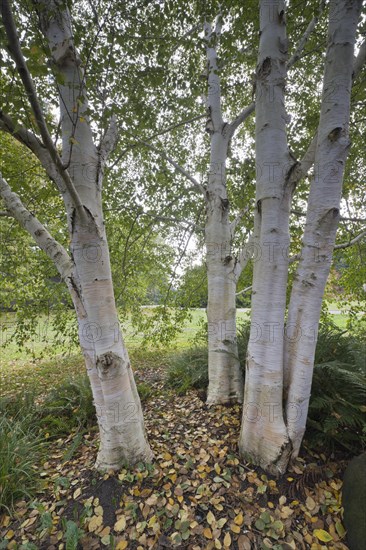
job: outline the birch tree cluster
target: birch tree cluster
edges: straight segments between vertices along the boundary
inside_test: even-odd
[[[349,266],[337,283],[362,298],[365,275],[365,100],[366,22],[362,0],[316,0],[297,5],[279,0],[209,2],[64,2],[60,0],[2,0],[2,50],[0,140],[2,146],[1,221],[7,278],[6,298],[28,322],[37,318],[31,303],[53,303],[59,293],[59,309],[73,308],[78,327],[77,336],[92,388],[101,440],[96,466],[101,469],[118,469],[121,464],[152,460],[141,405],[119,320],[118,307],[131,312],[136,325],[166,342],[177,332],[187,313],[190,298],[191,284],[177,292],[182,270],[188,266],[193,248],[202,252],[207,288],[207,311],[209,380],[208,405],[243,403],[239,451],[242,457],[274,473],[283,473],[299,452],[306,427],[319,322],[327,284],[337,262]],[[251,328],[244,376],[238,358],[236,310],[238,296],[245,294],[251,302]],[[140,305],[148,297],[160,305],[147,317],[141,314]]]

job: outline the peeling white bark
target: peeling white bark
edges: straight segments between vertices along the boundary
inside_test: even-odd
[[[315,160],[316,172],[310,187],[307,215],[301,255],[295,277],[289,306],[285,347],[285,388],[287,400],[288,429],[293,448],[293,457],[297,457],[305,430],[310,396],[319,319],[324,290],[331,264],[337,228],[340,217],[340,204],[345,164],[350,144],[349,135],[350,99],[351,95],[355,37],[362,2],[358,0],[332,0],[330,7],[328,38],[320,119]]]
[[[220,33],[220,23],[219,20],[213,33],[209,24],[205,25],[206,48],[208,67],[208,95],[207,100],[208,116],[206,128],[210,134],[211,146],[206,201],[206,213],[205,234],[208,293],[207,318],[208,322],[208,350],[209,382],[207,402],[211,404],[242,402],[243,388],[243,379],[239,360],[236,333],[236,286],[237,280],[235,272],[236,260],[231,250],[232,234],[229,218],[229,203],[226,187],[226,164],[228,147],[230,136],[228,135],[229,125],[225,124],[222,118],[221,107],[220,77],[218,73],[216,42]]]
[[[240,453],[264,468],[277,472],[282,472],[291,449],[282,408],[283,376],[283,335],[288,267],[289,217],[292,188],[288,181],[288,175],[295,164],[288,151],[286,128],[287,117],[284,102],[284,92],[286,76],[287,45],[284,2],[263,0],[260,4],[260,40],[256,84],[256,153],[257,171],[256,210],[253,244],[258,256],[254,259],[253,288],[251,316],[251,330],[247,356],[243,416],[239,445]]]
[[[152,456],[146,437],[140,401],[119,324],[113,289],[109,253],[103,218],[101,189],[103,166],[116,138],[115,126],[113,121],[99,149],[95,146],[87,115],[87,104],[85,83],[73,41],[70,16],[67,8],[56,1],[47,2],[38,0],[41,28],[49,44],[54,65],[63,84],[59,85],[62,137],[62,161],[49,147],[45,147],[35,136],[22,127],[16,129],[16,137],[30,148],[40,160],[50,176],[56,181],[64,199],[68,220],[71,256],[53,239],[42,225],[22,204],[18,196],[14,194],[4,180],[0,179],[0,191],[8,209],[53,261],[67,284],[76,310],[79,327],[79,338],[92,388],[99,426],[101,443],[96,465],[100,469],[119,469],[122,465],[151,460]],[[34,94],[30,100],[44,140],[48,141],[49,135],[38,100]],[[33,85],[26,64],[24,68],[24,86],[31,90]],[[25,64],[18,42],[12,45],[18,59],[17,64]],[[6,116],[1,118],[1,126],[10,131],[12,121]],[[12,26],[11,30],[16,38],[16,33],[9,8],[6,14]]]

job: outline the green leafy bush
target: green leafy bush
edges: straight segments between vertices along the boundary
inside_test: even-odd
[[[43,402],[39,407],[39,413],[41,417],[41,426],[54,436],[67,435],[75,428],[85,428],[96,421],[92,393],[89,381],[87,375],[83,374],[71,380],[68,380],[58,385],[48,394]]]
[[[139,382],[138,384],[137,382],[137,388],[139,396],[141,401],[144,402],[151,396],[152,392],[151,388],[147,383],[143,382]]]
[[[183,395],[191,388],[202,389],[206,389],[208,385],[208,368],[207,347],[195,345],[192,349],[185,350],[173,357],[172,362],[168,370],[167,375],[166,382],[169,387],[174,388],[179,395]]]
[[[355,454],[361,452],[366,446],[366,370],[364,345],[360,339],[355,338],[334,326],[328,325],[320,330],[316,352],[314,373],[312,387],[312,394],[310,402],[306,438],[310,446],[325,446],[332,449],[341,448]]]
[[[169,387],[174,388],[179,395],[185,394],[190,388],[201,389],[207,389],[208,385],[208,369],[207,334],[207,324],[206,322],[197,335],[192,348],[183,351],[172,358],[167,374],[166,382]],[[246,351],[249,339],[250,329],[250,323],[246,322],[238,327],[238,345],[239,359],[242,367],[244,370]]]

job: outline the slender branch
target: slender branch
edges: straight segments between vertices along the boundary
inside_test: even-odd
[[[362,223],[366,223],[366,219],[365,218],[349,217],[340,217],[340,221],[349,221]],[[301,211],[295,210],[291,210],[291,213],[297,216],[302,217],[306,217],[307,214]]]
[[[165,134],[175,129],[186,125],[202,119],[207,117],[207,114],[205,113],[180,122],[172,125],[149,136],[144,141],[149,141],[155,138]],[[120,154],[114,162],[111,167],[112,168],[116,166],[127,152],[134,148],[139,146],[141,143],[134,143],[125,148]]]
[[[318,8],[317,12],[309,23],[296,48],[293,54],[290,58],[287,63],[287,69],[289,69],[299,60],[307,42],[310,36],[317,24],[321,16],[326,4],[326,0],[321,0]]]
[[[8,211],[0,211],[0,217],[13,217],[13,215]]]
[[[54,239],[40,221],[25,207],[17,194],[13,192],[8,184],[0,172],[0,195],[4,201],[7,208],[10,213],[19,223],[33,238],[37,244],[47,255],[53,262],[64,280],[71,276],[73,265],[71,259],[63,246]]]
[[[251,258],[249,253],[255,234],[251,233],[248,238],[247,242],[243,246],[240,251],[238,255],[237,262],[234,269],[234,274],[237,281]]]
[[[334,249],[336,250],[340,249],[344,249],[352,246],[361,240],[366,236],[366,230],[364,231],[363,231],[358,235],[354,238],[347,242],[342,243],[335,245]]]
[[[306,176],[313,165],[315,160],[316,147],[317,143],[317,131],[310,143],[306,152],[301,160],[295,164],[293,169],[290,173],[288,179],[288,184],[294,189],[302,178]]]
[[[200,191],[205,197],[206,193],[205,188],[192,176],[181,166],[177,163],[163,151],[162,151],[149,143],[139,138],[126,130],[126,131],[141,143],[164,158],[166,160],[175,168],[177,172],[183,175],[193,184],[195,189]]]
[[[244,216],[249,210],[249,206],[247,206],[239,212],[235,219],[231,222],[230,227],[230,229],[232,237],[233,237],[236,229],[238,225],[241,221]]]
[[[61,194],[65,194],[65,187],[63,179],[52,160],[52,159],[48,150],[35,134],[34,134],[25,127],[14,122],[10,116],[2,111],[0,111],[0,130],[4,131],[10,134],[22,144],[28,148],[38,159],[42,165],[50,179],[55,182]]]
[[[239,126],[255,111],[255,104],[253,101],[249,106],[245,107],[239,115],[229,124],[227,132],[228,139],[230,140]]]
[[[235,296],[238,296],[251,290],[252,289],[252,285],[251,285],[236,293]]]
[[[7,34],[9,51],[14,60],[30,103],[43,141],[58,171],[63,179],[67,190],[76,208],[82,209],[82,203],[69,174],[65,168],[50,135],[36,91],[29,71],[21,49],[13,16],[8,0],[2,0],[2,4],[1,8],[3,23]]]
[[[109,154],[113,151],[116,145],[118,138],[118,130],[115,115],[112,115],[109,125],[105,134],[99,146],[99,154],[102,167],[105,163]]]
[[[356,79],[362,68],[365,65],[366,61],[366,37],[361,44],[357,57],[355,58],[353,70],[353,74],[352,76],[354,81]]]

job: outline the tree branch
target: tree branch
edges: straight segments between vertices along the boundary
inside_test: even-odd
[[[38,159],[42,165],[50,179],[54,181],[62,196],[65,192],[64,181],[52,160],[48,150],[35,134],[31,132],[25,127],[14,122],[10,116],[2,111],[0,111],[0,129],[8,133],[29,149]]]
[[[353,70],[353,80],[355,80],[360,72],[363,66],[366,62],[366,37],[361,44],[357,57],[355,58]]]
[[[247,206],[239,212],[235,219],[231,222],[230,227],[230,231],[233,238],[236,229],[238,225],[244,216],[249,210],[249,206]]]
[[[30,103],[44,144],[48,150],[52,160],[54,163],[65,184],[66,188],[75,207],[82,209],[82,203],[69,174],[65,168],[50,135],[36,91],[29,71],[21,49],[13,16],[8,0],[2,0],[1,8],[3,23],[7,34],[9,51],[14,60]]]
[[[181,166],[177,163],[163,151],[160,150],[154,146],[143,140],[134,135],[126,130],[126,131],[141,143],[164,158],[166,160],[175,168],[177,172],[185,176],[194,186],[195,190],[199,190],[206,198],[206,191],[204,187],[192,176]]]
[[[9,212],[19,223],[33,238],[37,244],[47,255],[54,263],[61,276],[65,280],[71,276],[73,265],[71,259],[63,246],[54,239],[43,225],[30,211],[26,209],[18,195],[12,191],[9,185],[0,173],[0,194]]]
[[[229,124],[227,132],[228,139],[230,140],[233,136],[238,127],[255,111],[255,102],[252,102],[249,106],[245,107],[241,113]]]
[[[221,94],[220,79],[216,47],[216,38],[220,37],[221,23],[218,23],[218,35],[213,31],[210,23],[206,22],[204,24],[204,38],[206,42],[207,71],[208,87],[207,101],[208,115],[206,126],[206,130],[210,133],[221,130],[223,122],[221,103]]]
[[[101,167],[103,168],[108,156],[114,149],[116,145],[118,138],[118,130],[115,115],[112,115],[109,125],[101,142],[99,146],[99,152]]]
[[[341,215],[340,220],[341,221],[349,221],[362,223],[366,223],[366,219],[365,218],[347,217],[342,217]],[[306,213],[296,210],[291,210],[291,213],[297,216],[302,217],[306,217]]]
[[[300,180],[306,176],[313,165],[315,160],[316,147],[317,143],[317,131],[310,143],[306,152],[301,160],[295,164],[293,169],[289,175],[288,180],[288,185],[295,189]]]
[[[317,12],[311,21],[310,21],[293,54],[290,58],[287,63],[287,69],[289,69],[295,64],[297,60],[299,60],[301,55],[310,36],[318,22],[324,10],[326,4],[326,0],[321,0]]]
[[[0,211],[0,217],[13,217],[11,213],[8,211]]]
[[[362,238],[366,236],[366,230],[364,231],[362,231],[359,235],[347,242],[342,243],[335,245],[334,250],[344,249],[352,246],[361,240],[362,240]]]
[[[170,131],[185,125],[207,117],[207,113],[198,115],[187,120],[177,123],[155,133],[147,137],[145,141],[149,141],[155,138],[165,134]],[[135,143],[125,148],[114,162],[111,167],[112,168],[116,166],[127,152],[139,145],[139,143]]]
[[[252,285],[251,285],[236,293],[235,296],[238,296],[244,293],[249,291],[253,288]]]
[[[251,245],[254,238],[254,234],[252,233],[251,232],[247,241],[243,246],[240,251],[238,255],[237,262],[234,269],[234,273],[236,280],[237,281],[251,258],[250,259],[250,254],[248,254]]]

